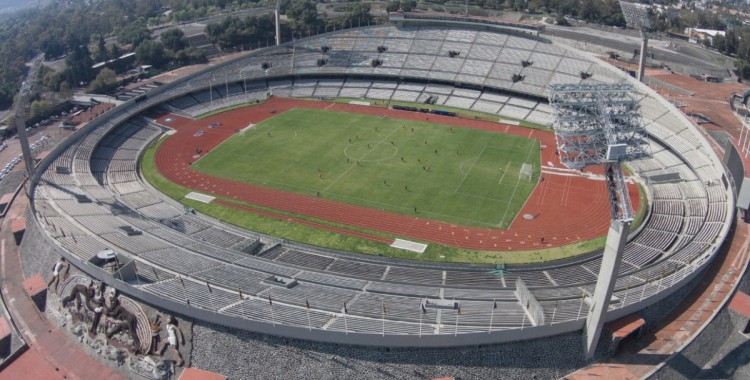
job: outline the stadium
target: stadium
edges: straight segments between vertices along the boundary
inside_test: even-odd
[[[644,211],[643,221],[629,236],[606,319],[613,320],[633,314],[668,298],[702,274],[728,235],[734,216],[734,194],[721,162],[699,130],[672,105],[649,88],[593,56],[541,38],[533,24],[406,18],[392,23],[331,32],[256,51],[148,91],[111,110],[76,133],[42,159],[30,184],[33,211],[29,221],[58,252],[82,271],[137,300],[177,314],[229,328],[315,342],[390,347],[460,347],[523,341],[578,332],[583,328],[601,260],[601,252],[558,261],[516,265],[485,265],[406,260],[327,249],[242,229],[190,209],[154,188],[140,172],[145,150],[158,145],[152,160],[165,179],[185,188],[203,200],[294,223],[308,223],[335,233],[389,244],[396,239],[420,245],[441,245],[481,251],[533,250],[593,239],[606,233],[610,218],[605,188],[596,171],[583,173],[565,169],[556,157],[554,135],[547,130],[522,127],[531,124],[549,126],[555,116],[547,100],[549,84],[626,83],[636,87],[652,153],[651,159],[631,162],[631,196]],[[314,110],[329,118],[358,118],[363,141],[401,147],[381,153],[390,160],[413,160],[416,149],[454,149],[453,145],[429,145],[431,133],[447,135],[485,129],[481,133],[520,135],[529,140],[524,152],[541,152],[528,181],[533,183],[516,209],[508,206],[473,226],[463,215],[435,216],[449,212],[426,203],[387,203],[381,208],[341,200],[350,194],[317,185],[243,183],[211,171],[232,156],[220,153],[239,138],[254,139],[253,151],[268,149],[268,154],[291,154],[315,139],[264,126],[265,119],[278,121],[301,109]],[[403,179],[429,172],[420,162],[415,173],[373,177],[375,182],[402,187]],[[364,133],[384,134],[391,130],[407,135],[406,122],[419,126],[412,140],[370,137]],[[345,148],[335,151],[345,169],[370,164],[362,155],[340,155]],[[298,145],[265,147],[263,142],[286,133],[301,140]],[[505,169],[516,184],[526,181],[520,169],[523,159]],[[116,252],[117,267],[103,264],[96,254],[108,249]],[[305,169],[314,180],[323,181],[330,171],[312,166]],[[456,118],[452,110],[471,111],[496,118]],[[487,188],[479,168],[475,189]],[[447,158],[432,169],[440,170],[455,160]],[[489,161],[508,159],[501,156],[479,156]],[[247,175],[271,179],[265,171]],[[406,105],[374,108],[374,103]],[[419,182],[410,182],[413,191],[418,194]],[[468,139],[494,137],[468,134]],[[335,138],[353,138],[349,132]]]

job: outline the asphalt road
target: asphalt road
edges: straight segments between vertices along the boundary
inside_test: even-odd
[[[715,74],[728,70],[722,63],[726,58],[715,52],[685,41],[667,38],[653,34],[649,40],[649,51],[653,56],[653,60],[663,62],[669,66],[680,66],[692,68],[694,72],[706,71]],[[610,32],[586,27],[569,27],[547,26],[542,35],[558,37],[582,42],[628,53],[640,48],[641,39],[637,30],[614,29]],[[623,58],[629,58],[628,54]]]

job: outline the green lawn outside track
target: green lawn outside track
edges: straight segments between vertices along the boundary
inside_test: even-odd
[[[468,226],[506,228],[512,221],[536,185],[540,171],[539,141],[510,135],[421,122],[311,109],[296,109],[282,113],[248,130],[242,135],[234,135],[194,164],[193,169],[209,175],[392,212],[410,215],[417,213],[419,217]],[[522,163],[530,163],[534,168],[531,180],[519,177]]]

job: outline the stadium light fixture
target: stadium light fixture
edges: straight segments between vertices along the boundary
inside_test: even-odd
[[[600,335],[612,295],[629,230],[634,214],[621,166],[622,162],[651,157],[650,147],[639,110],[640,104],[634,87],[629,84],[553,84],[548,87],[549,102],[554,111],[553,127],[555,131],[557,150],[562,164],[570,168],[579,169],[593,165],[603,165],[606,184],[608,189],[612,221],[610,225],[594,294],[589,299],[589,310],[585,325],[584,348],[587,360],[592,358]]]
[[[555,131],[557,148],[562,165],[578,170],[592,165],[604,165],[617,176],[621,162],[650,157],[650,149],[639,110],[640,106],[635,88],[629,84],[554,84],[549,86],[549,102],[554,110],[553,127]],[[608,179],[617,190],[610,198],[612,206],[612,218],[618,220],[632,220],[633,215],[627,191],[618,187],[625,185]]]
[[[650,13],[650,9],[648,5],[628,2],[620,1],[620,4],[623,15],[627,24],[631,25],[634,29],[643,29],[650,31],[653,26]]]
[[[626,22],[630,26],[640,31],[642,41],[640,51],[639,66],[637,78],[639,81],[643,81],[643,76],[644,72],[648,46],[648,35],[653,29],[653,24],[651,18],[650,6],[643,4],[633,3],[620,1],[621,9]]]

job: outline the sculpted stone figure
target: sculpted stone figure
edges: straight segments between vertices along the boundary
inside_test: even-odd
[[[155,353],[158,356],[162,356],[166,349],[176,354],[178,360],[176,365],[181,366],[185,363],[179,350],[179,346],[184,343],[184,337],[173,316],[167,315],[165,318],[166,324],[164,328],[167,334],[167,338],[161,341],[158,348]],[[160,312],[156,317],[163,316]]]
[[[101,318],[102,314],[104,310],[103,305],[103,293],[105,286],[103,283],[97,284],[94,283],[89,286],[82,284],[76,284],[67,296],[62,299],[62,306],[67,307],[69,303],[75,301],[75,305],[76,311],[81,312],[81,306],[85,306],[85,310],[86,310],[94,314],[93,316],[92,323],[89,329],[89,335],[92,336],[96,334]]]
[[[137,318],[131,312],[121,305],[114,290],[105,298],[104,309],[104,314],[115,321],[114,328],[106,333],[106,337],[110,339],[116,334],[126,329],[134,343],[133,345],[135,350],[139,350],[141,344],[136,329]]]
[[[54,291],[57,292],[59,281],[62,276],[64,281],[69,274],[70,266],[64,257],[62,257],[52,266],[52,276],[47,285],[47,287],[51,289],[54,283]]]

